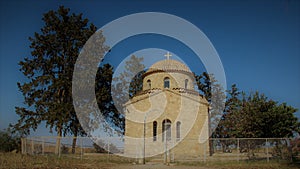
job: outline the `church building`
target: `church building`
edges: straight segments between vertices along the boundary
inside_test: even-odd
[[[124,106],[126,120],[125,121],[124,153],[129,157],[136,158],[152,157],[158,155],[167,155],[164,157],[177,159],[184,158],[200,158],[209,154],[209,145],[208,140],[209,136],[208,127],[208,113],[209,105],[206,99],[195,90],[194,75],[186,65],[179,61],[170,59],[170,53],[168,52],[165,59],[155,63],[149,68],[143,76],[143,90],[127,102]]]

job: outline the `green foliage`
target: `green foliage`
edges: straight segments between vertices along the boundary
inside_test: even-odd
[[[114,94],[118,95],[118,100],[125,103],[128,99],[133,97],[135,94],[142,90],[142,86],[143,82],[142,76],[145,71],[144,72],[145,67],[142,63],[144,59],[143,57],[138,57],[134,55],[132,55],[129,60],[126,61],[124,70],[116,77],[113,80],[114,90]],[[122,91],[123,95],[118,94]]]
[[[29,38],[31,43],[30,48],[32,49],[30,58],[26,56],[24,60],[19,62],[20,70],[27,79],[25,83],[18,83],[19,90],[23,93],[25,107],[16,107],[16,112],[20,117],[17,124],[13,125],[15,131],[21,131],[26,135],[30,133],[31,129],[35,130],[42,121],[46,122],[46,127],[50,127],[50,132],[54,128],[58,133],[59,136],[70,133],[76,136],[85,134],[79,123],[73,106],[72,93],[72,77],[75,63],[79,53],[85,43],[89,38],[97,29],[94,25],[89,23],[88,19],[84,19],[81,14],[70,13],[70,9],[61,6],[56,12],[52,10],[44,14],[42,19],[45,23],[41,31],[34,33],[34,36]],[[99,48],[104,51],[106,50],[103,46],[103,42],[100,42]]]
[[[211,90],[212,80],[211,82],[210,77],[208,73],[206,72],[204,72],[200,75],[198,75],[194,74],[196,82],[198,89],[200,92],[201,95],[202,93],[209,103],[211,101],[211,97],[212,95]]]
[[[219,121],[222,116],[222,114],[224,107],[226,97],[225,96],[223,86],[216,80],[212,74],[208,74],[207,72],[204,72],[200,75],[198,75],[194,74],[197,86],[200,93],[201,94],[205,97],[209,104],[208,122],[209,124],[209,137],[217,137],[214,131],[217,127]],[[213,153],[213,145],[212,147],[213,142],[211,139],[209,142],[210,151],[209,151],[211,156]]]
[[[294,114],[298,110],[284,103],[279,103],[269,99],[263,94],[256,92],[248,96],[244,93],[239,91],[236,87],[236,85],[232,85],[231,89],[228,93],[226,104],[226,108],[223,116],[216,131],[216,135],[220,137],[255,138],[272,138],[291,137],[293,134],[293,132],[300,132],[300,124]]]
[[[133,77],[129,83],[129,92],[128,94],[131,99],[135,94],[136,94],[141,91],[142,91],[143,83],[143,79],[142,77],[145,72],[145,67],[142,63],[144,59],[143,57],[137,57],[134,55],[133,54],[130,58],[130,60],[126,61],[125,70],[121,76],[123,76],[124,79],[119,79],[121,80],[125,80],[127,76],[128,77]]]
[[[90,125],[94,128],[98,128],[100,124],[101,125],[107,125],[105,126],[101,126],[106,128],[107,129],[112,128],[116,131],[118,131],[122,133],[124,132],[124,128],[125,122],[123,114],[117,110],[115,106],[112,98],[111,89],[113,73],[113,67],[109,64],[103,64],[105,65],[99,67],[96,77],[95,92],[98,106],[101,112],[101,114],[95,114],[93,115],[94,121],[93,119],[94,123]],[[103,120],[107,121],[103,123],[102,124]]]
[[[114,97],[114,104],[118,111],[122,114],[124,114],[123,109],[123,104],[124,104],[131,98],[140,91],[142,90],[143,81],[142,77],[144,72],[145,67],[142,63],[143,61],[143,57],[137,57],[133,55],[125,63],[125,68],[118,76],[113,79],[112,88],[112,94]]]
[[[222,85],[215,79],[213,75],[210,75],[206,72],[204,72],[200,75],[194,75],[199,92],[204,96],[209,103],[209,108],[210,106],[209,113],[209,117],[210,133],[216,128],[221,117],[223,112],[226,97],[225,96],[225,92]]]
[[[20,137],[16,136],[17,135],[13,135],[8,131],[0,131],[0,152],[9,152],[15,150],[20,151],[20,146],[21,140],[20,142]]]

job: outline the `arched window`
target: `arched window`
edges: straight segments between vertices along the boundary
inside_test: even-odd
[[[157,139],[157,123],[155,120],[153,123],[153,141],[156,141]]]
[[[167,76],[165,79],[164,77],[164,88],[170,88],[170,80]]]
[[[185,89],[187,89],[188,85],[188,79],[185,79]]]
[[[181,133],[180,132],[181,128],[180,130],[181,126],[181,122],[179,121],[177,121],[176,126],[176,140],[179,141],[181,136],[180,135]]]
[[[151,79],[147,80],[147,83],[148,89],[151,89],[151,80],[149,80]]]
[[[162,126],[162,141],[163,141],[165,140],[165,136],[167,141],[169,141],[171,140],[171,121],[169,119],[165,119],[164,121],[163,119]]]

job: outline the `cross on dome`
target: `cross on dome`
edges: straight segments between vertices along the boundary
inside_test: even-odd
[[[164,55],[167,59],[168,61],[172,55],[171,56],[170,52],[166,52],[168,53]]]

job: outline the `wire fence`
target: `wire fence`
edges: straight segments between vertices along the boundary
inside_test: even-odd
[[[213,145],[213,156],[218,158],[218,160],[265,160],[268,162],[272,159],[280,160],[284,160],[291,161],[299,159],[300,145],[300,139],[280,138],[237,138],[235,139],[229,138],[227,139],[212,139]]]
[[[188,154],[188,151],[192,151],[195,149],[186,149],[184,150],[173,148],[155,156],[144,158],[147,161],[165,162],[168,158],[170,162],[191,161],[232,161],[253,160],[257,160],[269,162],[271,160],[277,160],[294,161],[300,159],[300,139],[294,138],[293,139],[289,138],[213,138],[203,144],[195,145],[195,140],[185,140],[185,144],[196,147],[198,146],[203,147],[197,156],[195,153]],[[74,139],[73,137],[30,137],[26,138],[22,138],[22,154],[43,155],[52,155],[60,157],[69,156],[83,159],[92,157],[97,158],[111,162],[115,160],[120,161],[120,160],[128,162],[139,162],[143,157],[141,145],[137,144],[135,154],[129,158],[124,154],[124,140],[117,138],[100,138],[78,137]],[[175,143],[171,141],[170,144]]]

